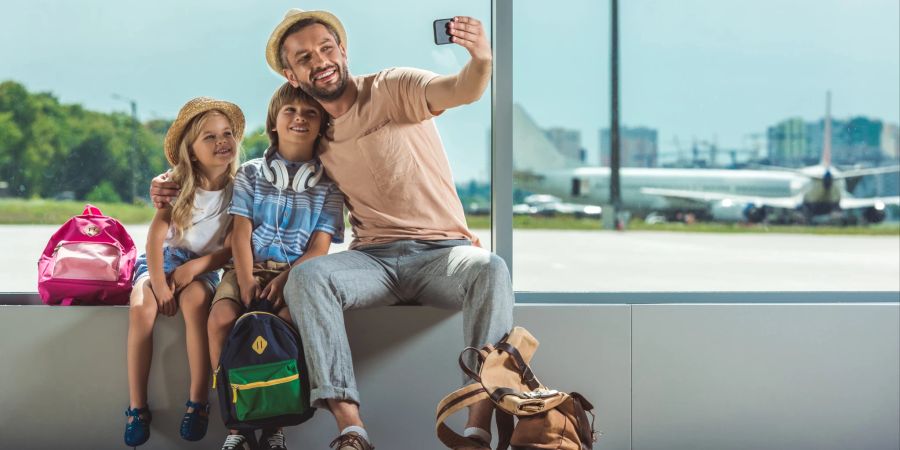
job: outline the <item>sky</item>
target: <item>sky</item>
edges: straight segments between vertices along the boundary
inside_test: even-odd
[[[668,152],[695,139],[710,140],[726,148],[747,146],[748,136],[791,116],[816,121],[823,115],[826,90],[833,91],[833,116],[842,118],[859,115],[900,123],[900,8],[898,0],[680,0],[620,0],[621,82],[622,125],[658,128],[661,151]],[[283,80],[269,69],[264,60],[265,41],[286,10],[299,4],[293,1],[208,1],[35,0],[12,2],[4,0],[0,44],[0,80],[16,80],[32,91],[51,91],[64,103],[79,103],[98,111],[128,111],[128,104],[114,95],[137,100],[140,119],[173,118],[186,99],[202,95],[232,100],[243,108],[251,129],[263,123],[267,101]],[[514,1],[514,97],[541,126],[579,129],[591,163],[598,161],[598,134],[609,122],[609,4],[603,0]],[[418,67],[441,73],[456,73],[468,59],[467,51],[455,45],[434,46],[430,22],[455,15],[472,15],[489,24],[491,9],[489,0],[456,0],[452,2],[331,0],[301,2],[303,9],[328,9],[341,18],[347,29],[351,74],[363,74],[394,66]],[[457,181],[487,178],[490,92],[476,103],[449,111],[437,120]]]

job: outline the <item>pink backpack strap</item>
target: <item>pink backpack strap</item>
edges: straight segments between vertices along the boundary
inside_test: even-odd
[[[95,206],[88,204],[86,204],[83,212],[82,215],[88,215],[103,216],[103,215],[100,209]]]
[[[76,299],[71,297],[65,297],[67,298],[63,298],[59,304],[63,306],[70,306],[76,304]]]

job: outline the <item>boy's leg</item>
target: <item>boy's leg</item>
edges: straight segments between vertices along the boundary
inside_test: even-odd
[[[219,358],[226,339],[235,322],[244,309],[240,299],[235,270],[228,270],[224,274],[213,298],[208,318],[207,329],[211,367],[215,370],[219,365]]]
[[[147,407],[147,388],[153,348],[152,333],[157,315],[157,304],[149,283],[149,277],[144,277],[134,286],[130,298],[129,323],[127,339],[127,361],[130,404],[130,408]]]
[[[186,345],[188,360],[191,376],[189,400],[202,404],[207,402],[208,398],[209,364],[208,359],[209,351],[207,331],[207,324],[209,313],[209,305],[211,294],[207,285],[204,281],[193,281],[180,292],[178,300],[184,317],[186,338]]]
[[[460,240],[428,243],[415,243],[410,255],[401,258],[399,269],[403,283],[403,293],[423,304],[443,308],[463,310],[464,345],[479,348],[488,343],[495,343],[511,330],[513,322],[513,307],[514,301],[510,276],[504,260],[482,248],[469,245],[458,245]],[[490,430],[490,422],[493,409],[491,402],[486,400],[470,407],[467,426]],[[467,363],[472,367],[475,363],[469,353]],[[464,384],[472,381],[464,377]]]
[[[361,425],[358,413],[359,394],[356,385],[350,351],[345,330],[343,314],[345,310],[394,304],[398,302],[395,286],[396,276],[392,268],[377,257],[357,250],[343,252],[314,258],[292,269],[284,293],[292,317],[301,335],[311,381],[311,397],[313,405],[318,408],[328,408],[335,416],[340,430],[348,425]]]
[[[214,296],[210,309],[207,327],[207,331],[209,343],[209,355],[212,368],[216,370],[219,365],[219,359],[226,340],[237,319],[242,313],[244,309],[240,301],[236,278],[236,272],[228,269],[223,276]],[[239,430],[230,429],[228,434],[235,435],[241,434]]]

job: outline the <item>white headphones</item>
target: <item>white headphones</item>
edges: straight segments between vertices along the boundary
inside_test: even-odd
[[[305,163],[300,167],[292,179],[289,174],[288,169],[284,162],[274,156],[276,152],[273,147],[269,147],[264,154],[264,161],[262,165],[262,171],[265,179],[280,191],[289,187],[294,191],[299,193],[311,188],[317,184],[323,175],[324,171],[319,161],[309,162]]]

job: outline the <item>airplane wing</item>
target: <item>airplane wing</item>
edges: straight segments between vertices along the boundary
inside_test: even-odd
[[[855,178],[870,175],[874,175],[898,172],[900,172],[900,166],[890,166],[886,167],[880,167],[860,169],[841,171],[837,176],[837,178]]]
[[[656,188],[642,188],[640,192],[650,195],[656,195],[669,198],[684,200],[691,200],[701,203],[709,203],[726,200],[730,200],[736,203],[752,204],[758,206],[767,206],[775,208],[788,209],[796,209],[802,202],[802,197],[798,196],[792,197],[769,197],[737,195],[727,193],[711,192]]]
[[[845,210],[850,209],[855,209],[873,207],[881,209],[886,205],[900,205],[900,196],[896,196],[894,197],[881,197],[859,198],[854,198],[842,197],[840,201],[840,207]]]

